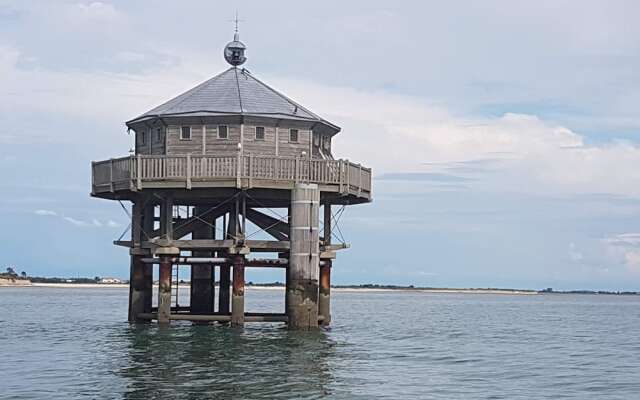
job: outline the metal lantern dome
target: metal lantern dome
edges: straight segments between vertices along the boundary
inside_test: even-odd
[[[230,64],[234,66],[238,66],[243,64],[246,60],[245,54],[246,47],[239,39],[239,34],[236,32],[234,35],[234,40],[226,45],[224,51],[224,56],[226,61]]]

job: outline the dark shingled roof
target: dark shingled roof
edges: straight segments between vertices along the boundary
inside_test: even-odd
[[[341,129],[337,126],[327,121],[278,92],[256,78],[246,70],[232,67],[186,92],[126,123],[129,124],[159,117],[223,115],[236,115],[257,116],[308,121],[315,121],[323,124],[336,133]]]

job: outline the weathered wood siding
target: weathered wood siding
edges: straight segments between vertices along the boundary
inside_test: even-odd
[[[159,124],[144,125],[140,125],[135,128],[135,146],[136,154],[149,155],[161,155],[165,154],[165,127]],[[144,144],[142,137],[144,132],[145,137]]]
[[[279,134],[278,155],[283,156],[301,156],[304,151],[309,155],[310,147],[310,130],[301,128],[282,126],[279,129]],[[298,142],[290,142],[290,129],[298,129]]]
[[[255,125],[255,126],[249,125],[245,125],[244,130],[244,154],[265,155],[276,155],[276,150],[275,133],[276,129],[275,126]],[[264,139],[256,139],[256,128],[257,126],[264,127]]]
[[[238,144],[240,141],[240,125],[236,124],[219,124],[228,126],[228,135],[227,139],[218,139],[218,129],[219,125],[206,125],[205,146],[205,154],[210,155],[230,156],[238,154]]]
[[[166,140],[167,146],[167,155],[201,154],[203,150],[203,125],[169,125],[167,128],[167,136]],[[182,126],[191,126],[191,138],[187,140],[181,139],[181,130]]]

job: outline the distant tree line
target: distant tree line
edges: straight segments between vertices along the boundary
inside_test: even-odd
[[[6,268],[6,272],[4,272],[0,273],[0,277],[10,278],[15,279],[26,279],[28,274],[24,271],[23,271],[19,274],[16,272],[14,268],[10,266]]]

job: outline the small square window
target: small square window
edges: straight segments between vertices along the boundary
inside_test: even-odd
[[[218,128],[218,139],[228,139],[228,126],[224,125],[219,125]]]
[[[265,128],[263,127],[256,127],[255,130],[255,139],[258,140],[265,140]]]
[[[191,126],[182,126],[181,129],[180,139],[183,140],[191,140]]]
[[[145,145],[146,143],[146,131],[141,131],[140,135],[140,139],[141,145]]]
[[[292,142],[297,143],[298,141],[298,129],[290,129],[290,137],[289,141]]]

